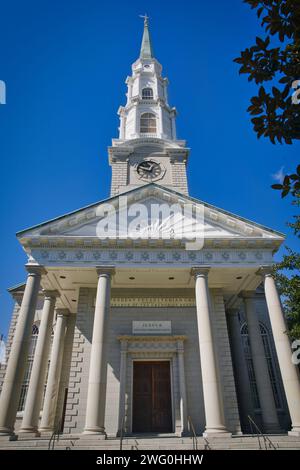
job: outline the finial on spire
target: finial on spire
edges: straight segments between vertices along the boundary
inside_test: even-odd
[[[149,59],[154,58],[152,45],[149,30],[149,17],[146,13],[145,15],[140,15],[140,17],[144,19],[144,29],[142,42],[140,54],[140,58],[145,59]]]
[[[144,19],[144,26],[147,26],[147,28],[149,24],[148,19],[149,21],[149,17],[145,12],[145,15],[139,15],[140,17]]]

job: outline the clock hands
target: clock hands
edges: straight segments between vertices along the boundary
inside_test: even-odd
[[[147,170],[145,171],[151,172],[152,172],[152,171],[155,166],[154,162],[153,164],[152,162],[149,167],[148,165],[148,168],[144,168]]]
[[[150,178],[154,178],[158,177],[161,172],[161,169],[160,164],[154,161],[149,160],[145,160],[139,164],[137,168],[137,171],[141,178],[149,179]]]
[[[153,168],[155,165],[156,164],[152,162],[148,162],[147,161],[143,162],[140,166],[144,171],[151,172]]]

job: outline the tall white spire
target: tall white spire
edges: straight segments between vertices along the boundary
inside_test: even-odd
[[[149,29],[149,18],[146,14],[144,16],[142,15],[139,16],[144,19],[144,31],[143,35],[141,48],[140,53],[140,58],[143,59],[150,59],[154,57],[152,44]]]
[[[109,156],[109,161],[112,168],[111,195],[113,196],[150,183],[156,183],[175,190],[184,194],[188,194],[186,167],[189,151],[184,140],[178,140],[176,136],[176,109],[169,105],[167,92],[168,80],[161,75],[162,67],[154,56],[151,38],[149,30],[149,17],[145,15],[142,41],[139,56],[132,66],[132,75],[126,78],[126,83],[128,88],[126,105],[119,108],[118,113],[120,117],[119,138],[112,139],[112,146],[108,148]]]
[[[120,115],[119,139],[124,140],[129,140],[144,137],[154,137],[169,140],[176,140],[176,126],[175,121],[176,113],[176,109],[169,106],[167,92],[168,80],[161,75],[162,67],[154,57],[152,44],[149,29],[149,19],[146,14],[144,17],[144,29],[139,59],[132,66],[132,76],[126,78],[126,83],[128,88],[126,105],[119,108],[118,114]]]

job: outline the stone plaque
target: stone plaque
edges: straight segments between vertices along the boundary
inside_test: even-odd
[[[147,334],[158,335],[171,334],[171,321],[133,321],[132,324],[132,333],[135,334]]]

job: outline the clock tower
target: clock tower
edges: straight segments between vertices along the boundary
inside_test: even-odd
[[[169,105],[167,92],[168,80],[161,75],[162,65],[155,59],[149,30],[148,17],[144,16],[144,30],[139,58],[132,64],[132,75],[125,80],[128,88],[126,105],[119,108],[118,113],[120,117],[119,138],[112,140],[112,145],[109,149],[109,160],[112,170],[111,196],[116,195],[137,187],[154,182],[182,193],[188,194],[186,167],[189,151],[184,140],[178,140],[176,136],[176,109]]]

